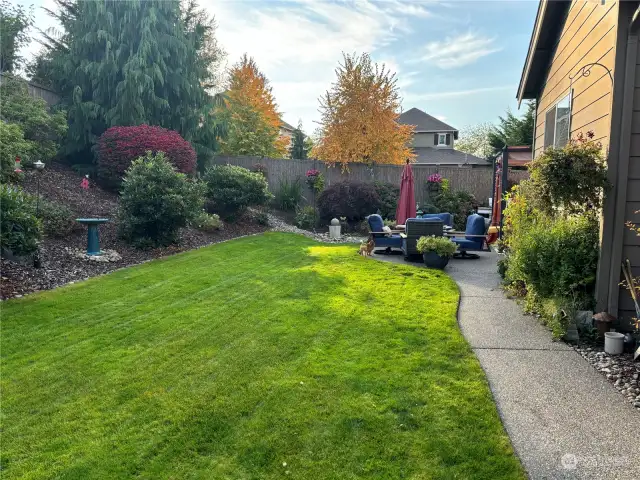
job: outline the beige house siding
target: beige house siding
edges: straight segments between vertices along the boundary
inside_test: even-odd
[[[625,221],[630,222],[636,227],[640,227],[640,203],[640,47],[636,52],[635,85],[632,102],[633,106],[630,143],[625,212]],[[622,260],[629,259],[635,274],[640,276],[640,237],[628,229],[624,233],[623,239]],[[627,320],[635,315],[634,305],[628,292],[624,289],[620,289],[618,298],[619,314],[622,318]]]
[[[435,145],[435,132],[425,132],[423,133],[414,133],[412,141],[412,147],[428,147],[435,148],[452,149],[454,142],[454,132],[440,132],[443,133],[449,134],[450,141],[450,145],[438,146]]]
[[[590,63],[598,62],[610,69],[613,73],[615,58],[616,30],[618,14],[618,2],[607,2],[603,6],[600,0],[574,0],[569,8],[563,30],[555,46],[549,70],[537,101],[536,129],[534,144],[534,156],[538,156],[543,150],[546,112],[572,91],[571,123],[570,134],[572,138],[581,132],[593,131],[596,139],[602,142],[604,149],[608,148],[609,139],[612,83],[605,69],[595,65],[587,77],[580,76],[570,79],[582,67]]]

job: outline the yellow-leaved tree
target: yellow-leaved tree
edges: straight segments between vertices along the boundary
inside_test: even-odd
[[[244,54],[240,61],[233,66],[230,72],[225,98],[225,107],[218,110],[221,122],[227,126],[227,133],[226,138],[221,140],[221,153],[228,155],[252,155],[272,157],[282,157],[287,154],[289,145],[289,138],[280,134],[281,118],[268,79],[259,69],[254,59]]]
[[[390,72],[384,65],[373,64],[369,55],[365,53],[359,56],[355,55],[343,54],[343,61],[336,70],[337,80],[320,100],[321,125],[319,139],[311,155],[325,161],[340,163],[344,165],[349,163],[384,164],[403,164],[407,160],[415,157],[409,145],[414,127],[410,125],[402,125],[397,122],[400,112],[401,101],[395,73]]]

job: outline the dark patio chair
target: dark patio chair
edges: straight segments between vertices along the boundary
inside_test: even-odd
[[[406,259],[414,255],[421,255],[416,248],[417,240],[423,236],[443,236],[443,221],[439,218],[411,218],[406,220],[405,225],[405,232],[403,235],[402,249]]]

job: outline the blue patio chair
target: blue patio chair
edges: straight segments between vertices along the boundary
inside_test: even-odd
[[[468,259],[476,259],[480,257],[476,254],[469,254],[468,251],[487,251],[484,247],[486,241],[485,220],[481,215],[473,214],[467,218],[466,228],[464,233],[464,237],[453,237],[450,239],[458,245],[458,251],[453,258]]]
[[[374,241],[374,250],[384,248],[386,253],[390,253],[393,248],[402,249],[402,238],[399,234],[394,232],[390,233],[383,231],[384,223],[381,216],[377,214],[373,214],[367,217],[367,221],[369,226],[370,234]]]
[[[450,213],[446,212],[444,213],[428,214],[424,214],[423,213],[422,218],[438,218],[442,220],[444,225],[449,226],[453,226],[453,215]]]

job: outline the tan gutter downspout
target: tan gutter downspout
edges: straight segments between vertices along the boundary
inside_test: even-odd
[[[613,233],[612,245],[607,246],[603,244],[603,248],[611,248],[611,265],[609,273],[609,285],[607,311],[616,316],[618,312],[619,286],[621,279],[621,267],[625,228],[625,215],[627,196],[628,173],[629,167],[634,92],[636,79],[636,67],[638,48],[638,29],[640,25],[640,6],[638,6],[632,18],[628,31],[623,94],[621,99],[623,103],[619,136],[618,165],[616,183],[616,190],[614,217],[612,225]]]

